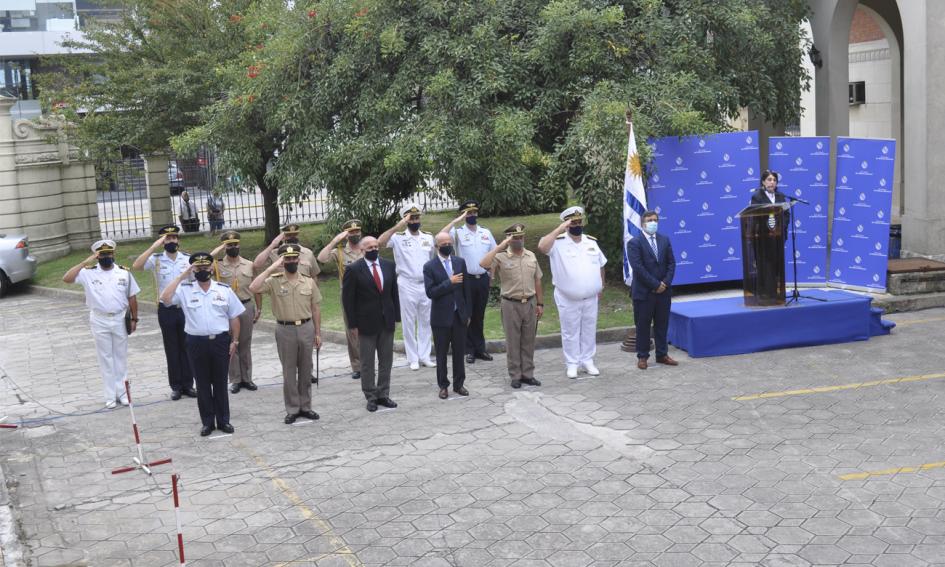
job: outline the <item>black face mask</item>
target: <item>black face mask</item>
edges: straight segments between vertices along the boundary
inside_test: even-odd
[[[102,256],[98,258],[98,262],[101,267],[106,269],[111,268],[114,264],[114,257],[110,256]]]
[[[378,258],[378,250],[371,250],[364,253],[364,257],[369,261],[373,262],[377,260]]]
[[[356,245],[361,241],[362,237],[361,235],[352,235],[348,237],[349,244]]]
[[[239,256],[240,252],[240,248],[238,247],[234,247],[230,248],[226,248],[226,255],[232,258],[235,258]]]
[[[176,242],[165,242],[164,247],[165,251],[169,253],[174,253],[178,250],[179,244]]]
[[[582,235],[583,231],[583,226],[571,226],[567,229],[571,235],[578,236]]]
[[[292,263],[285,263],[284,266],[286,272],[291,273],[296,273],[298,270],[299,266],[298,262],[294,262]]]
[[[195,279],[199,282],[206,282],[210,280],[211,276],[210,271],[201,270],[194,272]]]
[[[284,242],[288,244],[298,244],[300,240],[296,237],[292,237],[290,238],[288,237],[284,239]]]
[[[477,216],[473,215],[471,216],[467,216],[465,219],[466,223],[470,225],[476,225],[477,223]]]
[[[415,223],[408,223],[407,226],[410,231],[415,233],[420,230],[421,224],[422,223],[417,222]]]
[[[452,245],[447,244],[449,245],[443,245],[438,248],[439,252],[442,256],[446,257],[451,255],[453,251],[453,249]]]

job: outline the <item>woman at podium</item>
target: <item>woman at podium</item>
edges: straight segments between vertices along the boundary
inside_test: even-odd
[[[761,176],[761,186],[751,194],[751,212],[747,210],[742,212],[744,278],[746,305],[783,305],[785,300],[785,259],[784,244],[791,213],[786,209],[776,209],[771,206],[788,202],[788,198],[777,189],[778,177],[776,171],[764,170]]]

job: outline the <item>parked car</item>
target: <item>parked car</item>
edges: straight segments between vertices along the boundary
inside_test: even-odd
[[[29,254],[29,245],[28,238],[24,235],[6,235],[0,234],[0,297],[6,295],[12,285],[32,278],[35,274],[37,266],[37,260]]]
[[[185,189],[185,182],[183,172],[178,166],[177,162],[174,159],[168,162],[168,178],[170,189],[170,195],[179,195]]]

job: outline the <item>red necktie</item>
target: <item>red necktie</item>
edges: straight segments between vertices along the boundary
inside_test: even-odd
[[[383,290],[380,275],[378,272],[376,263],[372,263],[373,273],[373,277],[378,291],[382,293]]]

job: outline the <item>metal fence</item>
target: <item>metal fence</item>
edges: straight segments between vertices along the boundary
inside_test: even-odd
[[[170,206],[173,220],[177,223],[183,204],[181,193],[185,189],[198,216],[198,231],[210,231],[208,199],[214,188],[220,186],[223,190],[223,228],[246,229],[265,227],[265,216],[262,196],[258,188],[247,189],[218,174],[212,152],[202,152],[193,158],[173,157],[169,164]],[[96,164],[98,210],[102,237],[116,240],[128,240],[152,237],[150,203],[145,180],[144,162],[139,157]],[[280,222],[306,224],[326,221],[331,211],[331,203],[323,189],[298,202],[279,204]],[[445,196],[435,183],[430,183],[427,190],[414,196],[425,210],[432,212],[455,209],[455,201]]]

